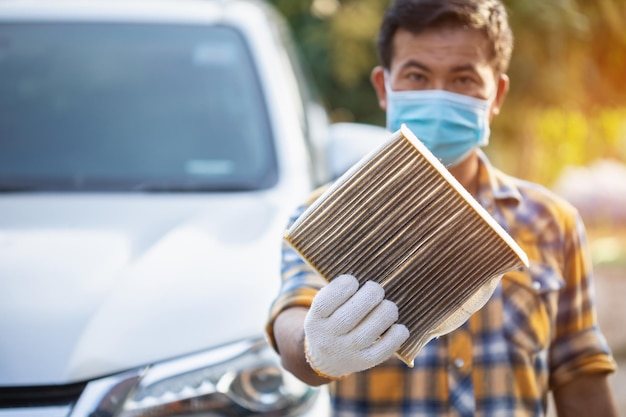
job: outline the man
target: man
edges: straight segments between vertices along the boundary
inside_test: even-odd
[[[284,247],[283,286],[273,305],[267,329],[269,338],[279,353],[284,367],[311,386],[329,383],[336,415],[407,416],[541,416],[546,412],[548,392],[552,391],[559,416],[617,416],[614,400],[607,378],[616,366],[596,321],[591,270],[582,221],[571,206],[541,187],[508,176],[492,167],[480,148],[488,143],[490,120],[499,113],[510,83],[505,73],[512,49],[512,37],[501,0],[396,0],[385,14],[378,41],[380,64],[370,75],[382,109],[386,110],[389,130],[394,131],[404,122],[447,167],[454,176],[524,249],[530,260],[530,268],[505,275],[487,304],[457,330],[429,342],[416,357],[414,369],[406,366],[392,355],[408,336],[407,328],[397,321],[396,304],[384,298],[384,289],[370,280],[359,289],[355,277],[341,276],[327,285],[290,248]]]

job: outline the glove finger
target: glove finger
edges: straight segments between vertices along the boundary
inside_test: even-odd
[[[409,332],[406,326],[399,324],[394,324],[372,345],[362,351],[365,365],[366,363],[369,368],[375,366],[388,359],[393,353],[397,351],[400,347],[409,337]]]
[[[398,310],[397,306],[394,302],[385,299],[368,314],[354,329],[351,334],[354,346],[358,349],[366,348],[378,340],[398,319]]]
[[[359,285],[358,281],[354,276],[345,274],[337,277],[319,291],[315,297],[310,308],[309,313],[312,317],[322,318],[326,318],[330,316],[357,292]]]
[[[384,289],[378,284],[372,281],[367,281],[355,294],[335,311],[330,318],[332,328],[336,330],[336,334],[346,334],[352,330],[373,310],[381,303],[384,298]]]

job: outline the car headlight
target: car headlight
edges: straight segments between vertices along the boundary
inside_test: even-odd
[[[91,397],[98,398],[98,407],[89,407],[79,403],[74,411],[89,412],[85,415],[114,415],[120,417],[163,417],[192,415],[196,417],[243,416],[266,414],[273,416],[292,416],[302,411],[313,402],[317,394],[317,390],[303,383],[281,368],[276,355],[263,339],[243,341],[201,353],[153,365],[135,374],[118,378],[114,384],[100,383],[100,388],[95,380],[91,391],[102,393]]]

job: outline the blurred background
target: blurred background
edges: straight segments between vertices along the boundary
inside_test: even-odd
[[[491,142],[486,151],[495,164],[510,174],[543,184],[570,200],[581,212],[588,228],[595,269],[600,323],[621,367],[614,380],[622,413],[626,415],[626,333],[621,329],[626,310],[622,297],[626,291],[626,135],[626,2],[622,0],[505,0],[515,38],[513,57],[508,73],[511,80],[511,89],[501,114],[493,121]],[[271,0],[288,19],[305,62],[334,121],[354,121],[385,125],[384,114],[379,108],[369,80],[370,71],[376,64],[375,39],[380,21],[389,0]]]
[[[494,120],[493,140],[488,149],[493,160],[513,174],[548,185],[555,184],[565,166],[584,166],[601,159],[625,160],[626,156],[626,34],[623,24],[626,20],[626,3],[622,0],[505,0],[515,38],[513,57],[508,73],[511,79],[511,89],[501,115]],[[375,39],[383,12],[390,0],[271,0],[287,17],[308,67],[334,120],[366,122],[384,125],[384,114],[379,108],[369,80],[370,71],[376,64]]]

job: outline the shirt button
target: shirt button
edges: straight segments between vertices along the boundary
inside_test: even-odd
[[[465,364],[463,359],[459,358],[458,358],[454,360],[454,365],[459,369],[463,367],[464,365]]]

